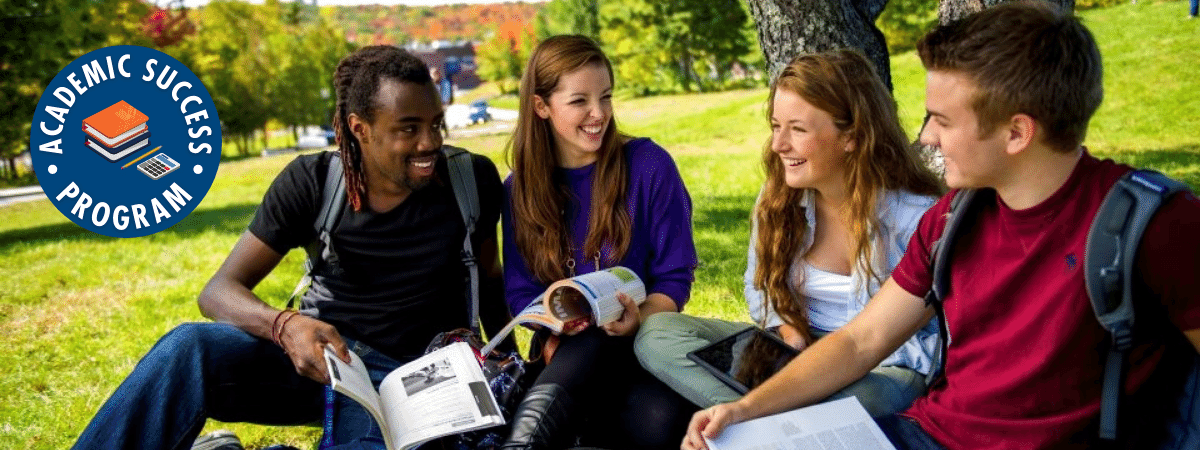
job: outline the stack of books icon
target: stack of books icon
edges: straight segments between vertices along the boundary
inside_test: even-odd
[[[83,120],[83,131],[87,134],[86,146],[102,156],[110,162],[115,162],[135,151],[149,145],[150,134],[147,123],[148,117],[129,104],[122,100]]]

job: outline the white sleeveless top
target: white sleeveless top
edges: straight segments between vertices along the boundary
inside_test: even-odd
[[[809,326],[828,333],[846,324],[853,315],[850,308],[851,286],[851,276],[824,271],[806,262],[798,265],[803,267],[804,272],[802,285],[799,290],[806,300]]]

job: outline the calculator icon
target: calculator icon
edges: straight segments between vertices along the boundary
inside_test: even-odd
[[[156,180],[179,168],[180,164],[168,156],[164,153],[159,153],[153,157],[137,165],[137,169],[152,179]]]

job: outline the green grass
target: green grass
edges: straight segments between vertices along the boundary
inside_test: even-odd
[[[181,322],[203,320],[195,305],[195,296],[243,231],[268,184],[292,156],[241,159],[223,163],[211,191],[191,215],[167,231],[134,240],[100,237],[69,222],[47,200],[0,208],[0,301],[0,398],[0,449],[54,449],[68,447],[95,411],[160,336]],[[616,111],[622,131],[653,138],[673,153],[694,202],[695,237],[701,260],[689,313],[742,320],[746,315],[741,297],[749,212],[763,174],[757,161],[768,133],[764,117],[765,88],[720,93],[616,100]],[[1099,155],[1159,169],[1200,188],[1200,69],[1200,21],[1183,21],[1185,3],[1141,3],[1082,13],[1101,43],[1106,63],[1107,98],[1092,126],[1087,144]],[[906,129],[914,133],[923,111],[923,72],[912,53],[893,58],[896,94]],[[251,449],[279,442],[312,449],[319,430],[210,423],[208,429],[233,428]],[[292,252],[255,292],[275,305],[281,305],[300,274],[301,252]],[[488,136],[451,142],[489,155],[507,172],[500,155],[507,136]],[[1138,40],[1126,35],[1127,30],[1138,30]]]

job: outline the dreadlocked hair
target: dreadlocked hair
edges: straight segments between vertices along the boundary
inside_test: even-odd
[[[332,122],[345,175],[346,189],[348,200],[354,211],[360,211],[368,198],[366,176],[363,166],[361,145],[351,131],[348,116],[353,113],[371,124],[380,105],[376,97],[382,80],[386,79],[417,84],[432,85],[432,80],[428,68],[420,59],[401,49],[393,46],[376,45],[362,48],[342,59],[336,68],[333,81],[336,95],[336,106]]]

